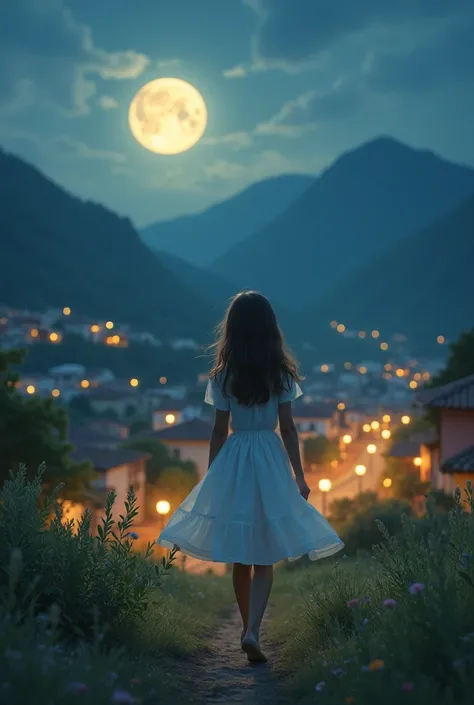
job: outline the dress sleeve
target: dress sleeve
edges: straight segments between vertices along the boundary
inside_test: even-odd
[[[299,397],[303,395],[303,391],[295,380],[292,377],[289,384],[279,396],[278,399],[278,403],[281,404],[286,402],[293,401]]]
[[[222,392],[217,382],[213,379],[209,379],[206,390],[204,401],[208,404],[213,406],[219,410],[226,411],[230,410],[230,402],[229,398],[225,397]]]

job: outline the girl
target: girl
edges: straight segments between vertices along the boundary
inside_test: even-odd
[[[233,585],[243,624],[241,646],[250,661],[266,661],[259,642],[259,631],[272,586],[274,564],[286,558],[295,559],[307,553],[312,560],[329,556],[340,550],[344,545],[327,521],[307,500],[310,490],[304,478],[296,429],[292,416],[291,402],[302,395],[296,363],[287,351],[272,307],[264,296],[253,291],[246,291],[234,297],[220,326],[216,358],[206,390],[205,401],[216,408],[215,423],[211,438],[208,472],[174,513],[158,539],[159,544],[207,561],[233,563]],[[279,421],[281,438],[275,433]],[[229,436],[229,419],[233,430]],[[295,477],[291,474],[290,461]]]

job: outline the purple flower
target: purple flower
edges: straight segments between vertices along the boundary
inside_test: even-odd
[[[321,681],[316,684],[315,689],[318,692],[322,692],[326,684],[326,682],[325,681]]]
[[[420,582],[415,582],[410,585],[409,590],[410,594],[414,595],[419,593],[423,591],[424,589],[424,584]]]
[[[366,604],[370,604],[372,600],[370,596],[365,596],[363,599],[364,603]]]
[[[396,600],[391,598],[388,598],[383,601],[383,606],[392,608],[396,606],[397,605],[397,601]]]
[[[357,606],[359,602],[358,598],[353,598],[349,600],[346,603],[348,607],[352,608]]]
[[[128,533],[128,537],[132,540],[136,540],[140,537],[139,536],[136,532],[133,531]]]

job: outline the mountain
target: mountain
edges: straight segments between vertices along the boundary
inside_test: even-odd
[[[313,305],[305,310],[305,316],[328,331],[328,322],[334,318],[353,328],[368,330],[378,328],[389,333],[402,332],[418,343],[435,340],[441,334],[453,339],[462,331],[474,325],[473,301],[474,297],[474,188],[473,194],[458,206],[415,235],[394,244],[372,262],[352,274],[318,305]]]
[[[415,150],[388,137],[381,137],[343,155],[317,179],[309,189],[281,215],[259,231],[235,246],[212,265],[211,270],[225,277],[232,275],[241,287],[258,288],[275,301],[279,300],[290,308],[299,309],[323,296],[348,276],[399,240],[415,233],[458,204],[474,190],[474,169],[453,164],[427,151]]]
[[[0,301],[12,306],[39,310],[49,307],[70,306],[74,313],[89,315],[94,318],[109,318],[157,333],[164,338],[173,335],[192,336],[205,343],[215,322],[210,305],[183,285],[150,253],[129,221],[94,203],[81,201],[56,185],[36,169],[17,158],[0,150],[0,232],[2,247],[2,269],[0,279]]]
[[[267,179],[256,183],[226,201],[217,204],[199,213],[153,224],[140,230],[141,236],[146,245],[155,251],[163,252],[182,257],[194,265],[207,266],[243,239],[257,231],[281,213],[313,183],[313,177],[302,175],[288,175]]]
[[[171,272],[175,275],[177,280],[185,285],[208,303],[212,308],[212,312],[216,321],[222,318],[230,298],[240,290],[236,284],[206,269],[193,265],[181,258],[160,251],[157,255],[160,262]],[[303,321],[277,302],[274,307],[280,323],[288,340],[292,344],[298,344],[308,338]]]

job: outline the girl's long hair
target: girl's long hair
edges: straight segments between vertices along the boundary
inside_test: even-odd
[[[218,329],[217,342],[213,345],[216,349],[214,365],[210,373],[211,380],[218,378],[222,393],[226,396],[233,395],[240,404],[249,406],[267,403],[272,395],[278,395],[289,388],[292,380],[299,381],[298,364],[286,347],[274,312],[267,298],[255,291],[244,291],[233,298]]]

